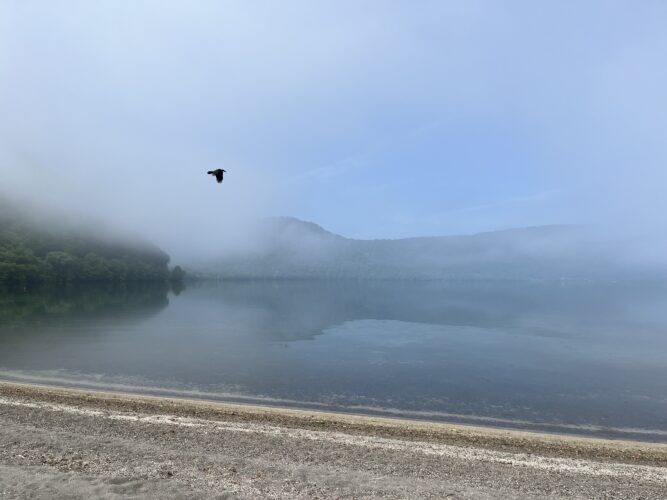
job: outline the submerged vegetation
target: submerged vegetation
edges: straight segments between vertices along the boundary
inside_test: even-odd
[[[54,225],[46,227],[34,223],[27,218],[18,215],[5,207],[0,206],[0,286],[30,286],[53,283],[113,282],[117,283],[183,281],[184,273],[178,268],[170,272],[168,265],[170,258],[165,252],[150,244],[131,242],[120,238],[97,236],[91,232]]]

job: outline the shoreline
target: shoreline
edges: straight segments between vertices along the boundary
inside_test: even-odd
[[[350,432],[413,440],[425,440],[467,446],[475,446],[499,450],[532,452],[562,457],[581,457],[599,460],[618,460],[630,463],[642,463],[667,466],[667,443],[636,440],[601,438],[575,434],[546,432],[462,423],[454,423],[387,416],[381,416],[241,403],[235,403],[204,400],[63,387],[0,380],[0,397],[11,397],[28,398],[50,404],[57,403],[135,412],[162,413],[184,417],[246,421],[306,429]]]
[[[0,371],[0,383],[15,384],[21,386],[71,390],[95,393],[157,398],[164,399],[226,404],[265,408],[301,410],[315,412],[422,422],[438,423],[487,429],[514,430],[524,432],[561,436],[577,436],[613,440],[660,443],[667,444],[667,430],[638,427],[602,426],[598,424],[579,424],[535,421],[469,414],[461,414],[432,410],[416,410],[358,405],[349,406],[317,402],[254,396],[241,394],[174,389],[156,386],[138,386],[119,383],[75,379],[18,374]]]
[[[336,498],[537,498],[663,498],[667,485],[667,444],[617,440],[371,416],[83,390],[6,382],[0,382],[0,498]]]

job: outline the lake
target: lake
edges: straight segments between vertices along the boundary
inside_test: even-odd
[[[595,285],[580,283],[533,284],[376,281],[234,281],[197,283],[177,292],[161,287],[86,287],[19,293],[0,292],[0,379],[132,392],[448,421],[528,429],[667,441],[667,286],[640,284]]]

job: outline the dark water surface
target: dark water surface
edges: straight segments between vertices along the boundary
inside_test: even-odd
[[[177,295],[162,288],[122,288],[94,287],[26,293],[0,293],[0,378],[53,384],[346,411],[567,432],[667,441],[667,287],[654,285],[516,284],[509,283],[463,284],[400,282],[294,282],[232,282],[194,285]]]

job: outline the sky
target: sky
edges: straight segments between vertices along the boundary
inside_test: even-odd
[[[468,233],[555,223],[597,224],[615,228],[666,232],[667,195],[667,3],[663,1],[398,1],[386,0],[290,1],[72,1],[0,0],[0,194],[33,205],[118,226],[150,238],[175,255],[211,253],[251,218],[284,214],[316,222],[333,232],[356,238],[390,238]],[[215,167],[228,170],[222,186],[204,173]]]

